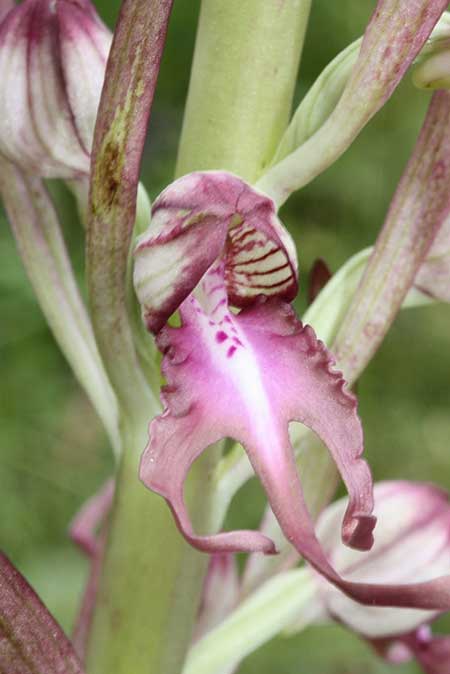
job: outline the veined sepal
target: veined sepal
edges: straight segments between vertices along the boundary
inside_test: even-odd
[[[100,20],[90,0],[24,0],[5,16],[0,26],[0,56],[2,115],[0,126],[0,152],[27,172],[49,178],[78,178],[89,175],[91,149],[95,122],[112,34]]]
[[[249,306],[259,295],[279,297],[289,302],[297,293],[297,260],[295,247],[290,236],[277,217],[273,201],[238,177],[224,171],[193,172],[172,183],[153,203],[151,227],[138,239],[135,252],[134,280],[136,292],[142,307],[143,320],[149,330],[156,333],[161,329],[171,315],[194,289],[210,266],[223,254],[225,261],[225,284],[230,303],[237,307]]]

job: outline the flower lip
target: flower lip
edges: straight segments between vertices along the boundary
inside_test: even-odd
[[[286,536],[306,556],[320,556],[312,525],[304,503],[288,431],[290,421],[297,420],[311,427],[329,447],[347,485],[351,499],[344,517],[343,536],[347,544],[362,549],[370,548],[374,524],[370,471],[362,458],[362,433],[354,396],[345,390],[342,376],[333,370],[332,358],[310,327],[304,326],[297,320],[291,307],[277,298],[262,298],[236,315],[229,308],[225,277],[226,262],[223,258],[208,270],[200,284],[196,296],[191,295],[180,305],[182,328],[165,327],[158,335],[158,346],[164,355],[162,370],[167,382],[162,398],[166,409],[150,426],[150,440],[141,461],[140,476],[146,485],[166,498],[185,537],[197,548],[208,551],[275,551],[273,542],[259,532],[232,532],[205,537],[195,536],[184,504],[183,485],[192,462],[210,445],[224,437],[232,437],[243,445],[267,493],[273,510]]]

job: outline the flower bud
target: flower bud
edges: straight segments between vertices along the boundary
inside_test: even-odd
[[[374,490],[376,515],[378,522],[375,532],[375,543],[370,552],[362,553],[343,546],[340,540],[339,525],[346,507],[346,499],[342,499],[325,510],[318,521],[317,532],[332,564],[348,580],[381,584],[414,583],[433,579],[448,573],[450,566],[450,507],[446,493],[430,484],[395,481],[378,483]],[[323,584],[321,592],[328,614],[344,623],[355,631],[372,639],[407,633],[436,617],[436,612],[413,609],[363,606],[350,599],[333,586]]]
[[[2,102],[2,115],[0,123],[0,153],[27,171],[48,178],[78,178],[89,174],[90,156],[94,127],[111,39],[111,34],[98,17],[90,0],[25,0],[7,14],[0,26],[0,95]]]

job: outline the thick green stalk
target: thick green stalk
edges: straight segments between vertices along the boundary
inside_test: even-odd
[[[226,0],[204,0],[202,4],[198,33],[177,168],[178,175],[201,169],[227,169],[250,181],[256,180],[270,161],[288,123],[297,71],[312,0]]]
[[[190,640],[192,623],[192,597],[184,588],[199,587],[201,569],[190,563],[191,556],[198,555],[183,540],[177,530],[171,513],[163,499],[145,488],[137,479],[139,459],[147,438],[147,418],[140,424],[127,425],[124,430],[124,455],[118,478],[118,485],[110,529],[115,533],[109,540],[108,559],[100,585],[88,653],[88,674],[176,674],[180,672],[186,649]],[[203,462],[202,479],[207,481],[207,463]]]

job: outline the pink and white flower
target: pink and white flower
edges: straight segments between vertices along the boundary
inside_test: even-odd
[[[150,424],[150,438],[141,461],[140,476],[146,486],[165,497],[182,533],[193,546],[208,552],[276,552],[273,541],[258,531],[233,531],[201,536],[194,532],[184,500],[184,485],[190,466],[207,447],[228,436],[242,444],[266,492],[271,507],[287,539],[318,572],[351,598],[365,604],[443,610],[450,607],[450,581],[448,577],[406,585],[370,582],[343,578],[330,560],[317,537],[305,503],[289,436],[289,424],[296,420],[308,426],[322,439],[332,454],[348,490],[349,499],[342,521],[342,538],[346,545],[363,551],[372,548],[374,526],[372,480],[368,466],[362,458],[363,438],[355,397],[346,389],[342,375],[333,370],[334,359],[312,330],[298,320],[290,304],[297,291],[297,264],[293,242],[277,217],[273,200],[227,172],[197,172],[183,177],[167,188],[154,203],[152,225],[139,239],[135,252],[135,286],[147,328],[157,335],[157,345],[163,354],[162,371],[167,383],[161,392],[165,411]],[[178,308],[182,326],[169,328],[167,321]]]
[[[375,543],[370,552],[362,553],[342,546],[338,533],[339,525],[346,507],[346,499],[342,499],[328,507],[318,519],[317,534],[332,565],[346,578],[355,582],[392,584],[417,583],[441,578],[450,569],[450,505],[447,493],[432,484],[398,481],[377,483],[374,488],[375,504],[374,512],[378,521]],[[318,583],[317,603],[321,605],[322,618],[327,616],[339,621],[368,640],[381,655],[394,664],[415,657],[428,674],[448,674],[450,670],[450,637],[433,637],[429,624],[441,612],[434,610],[365,606],[356,602],[317,575]]]
[[[0,25],[0,56],[2,115],[0,130],[0,153],[28,172],[48,178],[76,178],[88,176],[94,128],[112,35],[100,20],[90,0],[24,0],[21,4],[10,9]]]

